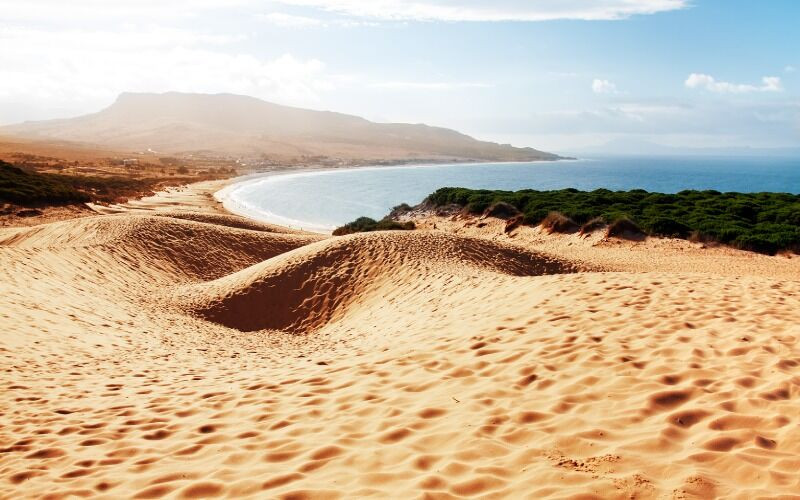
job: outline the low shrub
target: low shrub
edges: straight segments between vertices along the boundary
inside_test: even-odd
[[[685,239],[691,234],[692,230],[689,226],[685,224],[670,218],[660,217],[652,222],[649,227],[651,234],[656,235],[670,237],[681,238]]]
[[[606,233],[607,237],[617,237],[627,239],[640,239],[646,236],[644,232],[638,225],[629,219],[623,217],[612,222],[608,227]]]
[[[734,241],[733,246],[742,249],[746,249],[762,253],[773,255],[777,253],[781,248],[775,240],[766,235],[756,234],[747,234],[738,236]]]
[[[39,174],[25,171],[10,164],[0,161],[0,201],[8,202],[26,206],[32,206],[49,204],[58,205],[80,203],[90,201],[90,196],[74,187],[68,182],[56,175]]]
[[[483,213],[483,217],[493,217],[507,220],[520,214],[519,210],[511,204],[502,201],[500,202],[496,202],[490,205]]]
[[[590,234],[607,226],[607,223],[604,218],[600,217],[594,217],[585,223],[581,226],[579,232],[581,235],[585,235]]]
[[[152,193],[163,180],[157,179],[138,179],[123,177],[103,177],[39,173],[22,169],[0,160],[0,200],[26,206],[59,205],[81,203],[93,201],[105,203],[123,202],[130,198]]]
[[[412,207],[406,203],[402,203],[394,207],[393,207],[388,217],[391,218],[398,217],[402,215],[406,214],[412,211],[414,207]]]
[[[504,229],[504,233],[510,233],[523,224],[524,218],[521,213],[518,215],[513,217],[507,220]]]
[[[455,204],[474,214],[483,214],[486,209],[500,202],[510,205],[523,214],[523,222],[528,225],[541,224],[551,212],[558,212],[581,226],[581,233],[586,234],[603,226],[602,220],[615,221],[625,218],[634,223],[646,234],[716,242],[765,253],[774,253],[775,249],[800,249],[800,195],[785,193],[724,193],[714,190],[687,190],[672,194],[652,193],[643,190],[615,191],[604,189],[585,191],[570,189],[543,191],[528,189],[517,191],[488,190],[449,187],[438,189],[426,199],[435,207]]]
[[[387,218],[377,221],[368,217],[360,217],[355,220],[342,226],[337,228],[333,231],[333,235],[337,236],[363,232],[367,232],[389,230],[412,230],[416,228],[413,222],[409,222],[401,223]]]
[[[561,213],[553,211],[549,213],[540,223],[541,227],[548,233],[573,233],[579,230],[579,226],[575,221]]]

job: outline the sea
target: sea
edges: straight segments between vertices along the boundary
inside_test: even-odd
[[[446,164],[366,167],[271,174],[251,176],[224,189],[216,195],[230,211],[263,221],[324,233],[362,216],[379,219],[400,203],[416,204],[440,187],[457,187],[510,190],[529,189],[546,190],[568,188],[587,190],[602,188],[614,190],[643,189],[654,192],[673,193],[688,189],[712,189],[724,192],[782,192],[800,194],[800,157],[646,157],[603,157],[551,162]]]

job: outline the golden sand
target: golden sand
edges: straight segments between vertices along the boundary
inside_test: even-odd
[[[36,497],[169,498],[247,497],[262,498],[749,498],[800,494],[800,324],[800,261],[666,241],[631,243],[543,236],[529,229],[505,236],[499,221],[480,227],[442,219],[435,230],[365,234],[333,238],[290,232],[209,211],[178,212],[134,212],[83,218],[27,228],[0,229],[0,498]]]

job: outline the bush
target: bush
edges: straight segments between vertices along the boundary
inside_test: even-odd
[[[60,205],[86,202],[91,200],[87,194],[71,186],[69,182],[61,178],[64,176],[41,174],[28,172],[4,162],[0,161],[0,201],[4,201],[27,206],[50,204]]]
[[[474,214],[481,214],[489,207],[499,203],[507,204],[522,213],[524,224],[535,225],[542,223],[551,212],[557,212],[583,226],[581,233],[586,234],[602,226],[602,220],[613,221],[626,218],[647,234],[685,238],[694,237],[770,254],[777,246],[778,250],[800,248],[800,195],[784,193],[724,193],[713,190],[686,190],[675,194],[651,193],[642,190],[618,191],[599,189],[592,191],[580,191],[573,189],[542,191],[527,189],[518,191],[488,190],[475,190],[449,187],[439,189],[427,198],[434,207],[455,204]]]
[[[684,239],[688,237],[692,230],[689,226],[671,218],[659,217],[650,224],[650,230],[651,234],[669,237],[683,238]]]
[[[618,237],[628,239],[639,239],[645,236],[645,234],[640,227],[628,218],[620,218],[611,223],[608,227],[606,235],[609,237]]]
[[[524,220],[523,216],[520,214],[507,220],[504,229],[504,233],[510,233],[522,225]]]
[[[416,228],[413,222],[400,223],[387,218],[377,221],[368,217],[359,217],[357,219],[338,228],[333,231],[333,235],[337,236],[363,232],[368,232],[386,230],[412,230]]]
[[[541,222],[540,224],[543,229],[549,233],[572,233],[578,231],[579,227],[577,223],[570,218],[558,212],[550,212]]]
[[[393,207],[388,217],[389,218],[393,218],[401,216],[410,212],[414,209],[406,203],[402,203],[394,207]]]
[[[579,233],[582,235],[586,235],[594,232],[607,226],[605,219],[601,217],[595,217],[584,223],[580,228]]]
[[[741,249],[746,249],[771,255],[776,254],[780,248],[777,243],[766,236],[757,234],[747,234],[738,236],[733,242],[734,246]]]
[[[520,214],[519,210],[511,204],[502,201],[500,202],[496,202],[490,205],[483,213],[483,217],[493,217],[503,219],[508,219],[516,216]]]
[[[26,206],[45,205],[62,205],[97,201],[107,203],[125,201],[128,197],[139,196],[151,192],[161,181],[157,179],[136,179],[121,177],[97,177],[38,173],[21,169],[0,160],[0,200]]]

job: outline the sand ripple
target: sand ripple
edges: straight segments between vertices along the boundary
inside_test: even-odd
[[[318,237],[235,226],[235,221],[118,214],[0,232],[0,402],[0,497],[208,498],[213,497],[296,498],[751,498],[800,493],[800,347],[800,280],[676,271],[671,257],[669,269],[644,272],[602,272],[608,266],[571,260],[497,241],[426,232],[361,235],[320,241]]]

